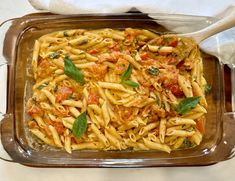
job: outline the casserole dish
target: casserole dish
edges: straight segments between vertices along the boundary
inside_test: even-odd
[[[185,29],[184,32],[198,30],[210,24],[215,19],[203,17],[168,15],[125,14],[115,15],[86,15],[74,16],[54,15],[53,14],[33,14],[17,19],[9,21],[1,26],[6,30],[3,51],[4,59],[8,65],[7,98],[7,109],[1,124],[1,140],[4,148],[14,161],[28,166],[43,167],[140,167],[163,166],[175,166],[206,165],[213,164],[233,157],[235,140],[232,134],[235,130],[234,114],[229,106],[231,101],[231,91],[228,85],[232,85],[230,80],[225,82],[225,77],[228,78],[227,71],[224,75],[224,66],[219,62],[217,58],[203,53],[205,78],[212,87],[211,91],[207,96],[208,106],[208,113],[206,119],[206,132],[202,142],[199,146],[189,149],[173,151],[171,154],[153,151],[134,151],[130,150],[120,151],[107,151],[89,150],[75,151],[71,154],[68,154],[64,151],[57,149],[49,149],[39,144],[30,141],[31,137],[27,130],[25,108],[26,102],[31,92],[32,80],[27,78],[27,74],[30,69],[34,41],[43,35],[56,31],[70,29],[97,29],[106,28],[121,29],[129,27],[136,28],[141,28],[156,32],[170,32],[157,23],[174,22],[177,26],[186,25],[192,29]],[[193,29],[193,24],[199,25]]]

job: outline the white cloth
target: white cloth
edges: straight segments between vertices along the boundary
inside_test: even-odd
[[[144,13],[156,13],[179,14],[195,15],[204,16],[215,16],[221,18],[226,14],[226,10],[229,6],[234,5],[235,7],[235,0],[225,0],[221,1],[209,0],[163,0],[120,0],[116,1],[108,0],[28,0],[36,9],[45,10],[49,11],[53,13],[64,14],[73,14],[96,13],[119,13],[126,12],[134,8]],[[218,34],[208,39],[200,44],[200,47],[204,50],[218,57],[223,63],[230,64],[230,67],[232,67],[232,62],[235,66],[235,28],[226,31]],[[174,31],[180,33],[186,29],[191,30],[188,28],[194,29],[194,27],[181,26],[183,25],[175,24],[171,21],[164,22],[159,22]]]

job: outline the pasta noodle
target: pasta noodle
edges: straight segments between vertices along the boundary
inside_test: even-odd
[[[169,153],[174,150],[188,148],[199,145],[203,139],[205,118],[207,111],[207,105],[205,91],[206,80],[203,75],[203,64],[199,49],[193,39],[171,35],[160,35],[148,30],[127,28],[123,30],[106,29],[92,30],[78,29],[55,32],[45,35],[36,40],[32,54],[32,70],[35,82],[32,88],[33,93],[27,104],[27,112],[31,119],[27,122],[30,132],[46,144],[60,148],[70,153],[74,150],[87,149],[120,150],[130,149],[137,150],[157,150]]]

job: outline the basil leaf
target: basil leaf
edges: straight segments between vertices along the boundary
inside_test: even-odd
[[[206,86],[205,84],[205,93],[211,92],[210,91],[212,88],[212,86],[207,84]]]
[[[76,138],[81,138],[85,132],[87,128],[87,123],[86,112],[84,112],[80,114],[76,119],[73,125],[72,130],[73,133]]]
[[[196,96],[198,97],[191,97],[183,99],[179,104],[177,108],[177,112],[180,114],[185,114],[191,110],[191,109],[195,108],[198,103],[200,99],[200,96]]]
[[[131,64],[129,64],[127,69],[121,76],[121,80],[122,82],[128,79],[130,76],[132,72],[132,69]]]
[[[53,52],[53,53],[49,55],[49,58],[53,59],[58,58],[59,58],[60,54],[57,52]]]
[[[127,81],[123,81],[122,83],[131,87],[135,88],[139,87],[139,84],[135,82],[130,80],[125,80]]]
[[[64,60],[64,73],[71,78],[78,82],[82,85],[85,83],[84,76],[82,73],[74,64],[69,58],[70,57],[65,57]]]
[[[152,75],[155,76],[159,75],[160,72],[158,68],[151,66],[151,68],[146,70],[148,71],[147,72]]]

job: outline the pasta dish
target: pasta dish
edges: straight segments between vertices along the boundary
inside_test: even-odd
[[[32,69],[35,82],[32,88],[33,92],[26,105],[27,113],[30,117],[27,122],[29,130],[37,140],[49,145],[61,148],[70,153],[74,150],[86,149],[109,150],[124,150],[128,149],[139,150],[155,150],[164,151],[169,153],[173,150],[189,148],[200,144],[204,133],[205,116],[207,105],[205,94],[209,89],[203,74],[203,64],[199,49],[193,39],[169,34],[159,35],[144,29],[127,28],[123,30],[107,29],[88,30],[77,29],[54,32],[43,36],[35,41],[32,59]]]

